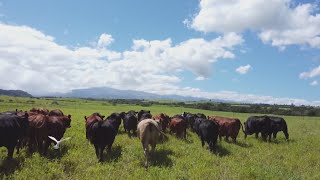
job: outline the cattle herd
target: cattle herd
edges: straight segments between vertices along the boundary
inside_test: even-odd
[[[96,155],[99,161],[103,161],[103,152],[106,147],[109,153],[122,121],[124,129],[130,138],[136,135],[141,141],[145,157],[145,167],[149,167],[149,155],[154,153],[157,143],[162,140],[168,138],[167,133],[173,134],[178,138],[187,139],[187,128],[198,135],[201,141],[203,147],[207,143],[211,151],[215,152],[218,136],[221,142],[223,136],[228,142],[230,137],[235,144],[240,128],[245,136],[254,134],[257,139],[260,132],[264,141],[271,141],[271,136],[275,139],[278,132],[282,130],[288,141],[289,137],[286,121],[282,117],[266,116],[250,116],[242,126],[240,119],[217,116],[206,116],[201,113],[194,114],[186,112],[170,117],[164,113],[152,116],[150,111],[146,110],[141,110],[138,112],[131,110],[132,111],[111,114],[107,117],[98,113],[94,113],[89,116],[85,116],[86,137],[90,143],[94,145]],[[71,115],[66,115],[59,109],[49,111],[47,108],[32,108],[29,112],[15,111],[9,111],[0,113],[0,146],[5,146],[8,150],[8,154],[7,158],[12,158],[15,147],[18,154],[20,148],[27,147],[29,152],[34,152],[36,151],[42,155],[46,155],[51,142],[55,143],[54,148],[59,148],[59,144],[64,140],[63,136],[66,130],[71,127]],[[149,150],[149,144],[151,147],[151,153]]]

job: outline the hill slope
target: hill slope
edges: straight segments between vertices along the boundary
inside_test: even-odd
[[[12,96],[17,97],[32,97],[32,95],[24,91],[20,90],[6,90],[0,89],[0,95]]]

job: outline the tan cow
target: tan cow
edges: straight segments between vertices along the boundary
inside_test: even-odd
[[[149,164],[149,145],[151,145],[151,153],[153,154],[155,150],[156,146],[157,143],[161,134],[163,134],[164,135],[160,128],[158,124],[155,120],[151,119],[144,119],[138,123],[137,131],[137,135],[141,141],[144,150],[144,154],[146,159],[145,166],[145,168],[147,168]]]

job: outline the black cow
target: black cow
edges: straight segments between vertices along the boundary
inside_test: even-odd
[[[138,121],[140,122],[142,120],[147,119],[151,119],[152,117],[151,112],[148,110],[140,110],[138,113]]]
[[[29,125],[28,120],[28,115],[27,113],[19,112],[14,113],[8,112],[4,113],[0,113],[0,147],[5,146],[8,150],[8,154],[7,158],[10,159],[13,157],[14,148],[17,146],[18,141],[22,140],[24,136],[26,136]]]
[[[195,121],[196,118],[199,118],[206,119],[206,116],[205,115],[201,113],[193,114],[188,112],[184,112],[182,115],[187,122],[188,126],[189,129],[190,127],[193,131],[193,125]]]
[[[215,145],[216,145],[219,133],[219,126],[216,122],[201,118],[197,118],[195,121],[194,126],[196,127],[196,131],[200,138],[202,143],[202,147],[204,146],[205,142],[207,142],[211,151],[214,151],[215,149]]]
[[[106,118],[106,120],[110,122],[110,124],[116,131],[118,133],[119,128],[121,124],[121,115],[118,113],[112,113],[111,115]]]
[[[245,133],[245,137],[246,139],[247,135],[251,135],[255,133],[256,138],[258,138],[258,134],[261,133],[263,140],[266,141],[267,139],[267,137],[269,137],[269,141],[271,141],[272,127],[272,122],[268,116],[250,116],[244,124],[245,128],[244,133]]]
[[[188,126],[189,129],[190,127],[193,131],[193,125],[195,121],[196,115],[188,112],[184,112],[182,115],[187,122]]]
[[[94,145],[96,153],[97,158],[101,161],[103,160],[103,151],[107,145],[108,151],[110,151],[116,135],[121,122],[121,118],[119,114],[117,113],[113,113],[104,120],[103,119],[104,116],[100,116],[102,115],[95,113],[88,117],[89,118],[85,117],[86,121],[86,125],[87,137],[92,144]]]
[[[281,117],[269,116],[269,118],[271,121],[271,127],[273,135],[274,140],[275,139],[277,135],[277,134],[279,131],[283,131],[284,134],[287,140],[289,139],[289,137],[287,125],[286,121]]]
[[[124,112],[120,113],[121,118],[123,119],[123,123],[125,132],[127,132],[129,137],[131,137],[131,135],[130,131],[132,130],[134,135],[136,133],[138,121],[136,115],[137,112],[136,112],[132,110],[126,113]]]

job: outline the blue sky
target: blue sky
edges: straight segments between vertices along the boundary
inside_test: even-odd
[[[76,2],[59,0],[55,1],[28,1],[0,0],[0,76],[0,89],[23,89],[35,95],[41,95],[54,92],[65,92],[79,88],[107,86],[122,89],[138,90],[160,94],[172,94],[223,99],[242,102],[261,103],[320,105],[320,4],[318,0],[312,1],[276,0],[266,1],[260,0],[254,1],[236,0],[232,1],[204,0],[148,1],[144,0],[132,1],[125,0],[111,1],[82,1]]]

